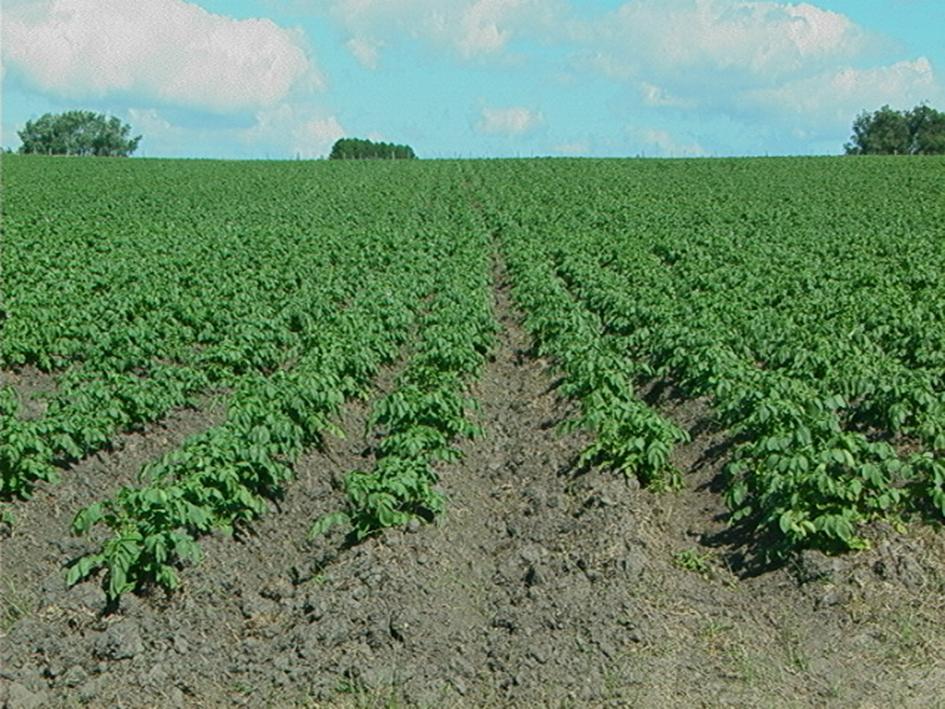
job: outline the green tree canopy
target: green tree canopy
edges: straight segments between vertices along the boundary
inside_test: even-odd
[[[121,122],[118,118],[83,110],[74,110],[58,114],[48,113],[34,120],[28,121],[23,129],[17,132],[23,144],[19,148],[19,153],[127,157],[136,150],[142,136],[131,137],[131,126]]]
[[[853,155],[882,154],[945,154],[945,114],[925,105],[918,105],[910,111],[899,111],[885,105],[873,113],[866,111],[859,114],[853,124],[853,133],[849,142],[845,146],[846,153]]]
[[[416,155],[410,146],[381,142],[374,142],[366,139],[350,138],[343,138],[336,141],[329,156],[330,159],[415,159]]]

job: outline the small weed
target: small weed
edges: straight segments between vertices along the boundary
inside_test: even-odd
[[[762,677],[762,671],[758,663],[745,648],[740,645],[735,645],[728,650],[727,654],[734,672],[742,681],[749,685],[757,683]]]
[[[926,661],[936,651],[930,646],[928,632],[922,628],[930,623],[923,622],[923,618],[914,611],[906,610],[901,610],[891,614],[886,635],[888,639],[885,654],[887,660],[903,665],[921,663]]]
[[[733,629],[733,625],[721,621],[711,620],[701,630],[699,635],[709,643],[713,643],[725,634]]]
[[[808,672],[810,667],[810,659],[807,654],[799,637],[794,631],[788,628],[782,628],[779,633],[779,639],[783,647],[784,654],[791,666],[796,670],[802,673]]]
[[[23,592],[17,589],[12,580],[7,580],[4,584],[5,588],[0,593],[0,635],[5,634],[16,622],[30,614],[30,597]]]
[[[14,533],[16,524],[16,518],[11,504],[0,503],[0,540],[11,537]]]
[[[687,549],[678,552],[673,555],[673,562],[676,567],[683,570],[697,573],[702,576],[708,576],[711,572],[711,568],[710,561],[713,559],[711,553],[701,553],[694,549]]]
[[[244,695],[248,695],[252,694],[254,690],[254,686],[248,683],[244,682],[237,682],[232,684],[230,688],[233,693]]]

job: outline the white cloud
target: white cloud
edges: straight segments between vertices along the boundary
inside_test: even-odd
[[[812,5],[732,0],[632,0],[602,21],[597,33],[600,37],[622,45],[629,60],[636,59],[646,66],[673,73],[686,69],[731,71],[765,81],[791,74],[821,61],[854,55],[865,43],[865,33],[844,15],[818,8]]]
[[[685,99],[674,95],[663,88],[645,81],[640,84],[641,96],[645,105],[652,107],[691,108],[695,107],[697,102],[692,99]]]
[[[284,103],[277,106],[257,111],[249,127],[232,126],[228,127],[208,126],[204,124],[178,125],[156,108],[129,108],[126,114],[135,132],[143,135],[141,154],[152,156],[177,156],[193,154],[196,146],[198,155],[209,157],[286,158],[315,158],[327,155],[335,141],[347,134],[336,117],[311,106],[301,107]]]
[[[3,21],[3,60],[42,90],[68,97],[99,97],[114,93],[131,93],[166,103],[222,111],[262,107],[278,103],[295,86],[307,81],[311,88],[320,87],[324,81],[303,50],[301,33],[283,28],[266,19],[239,20],[211,13],[184,0],[150,0],[146,2],[122,0],[43,0],[5,8]]]
[[[128,109],[128,115],[132,126],[135,132],[139,132],[150,135],[165,135],[180,130],[163,117],[157,109],[151,108],[139,108],[133,107]]]
[[[373,70],[378,66],[379,53],[382,43],[378,41],[363,37],[353,37],[347,41],[345,45],[360,64],[366,68]]]
[[[912,61],[901,61],[890,65],[866,69],[843,68],[788,82],[780,86],[746,92],[743,97],[745,103],[795,122],[801,120],[806,127],[822,124],[829,129],[845,124],[849,125],[857,113],[864,109],[873,110],[886,103],[899,108],[909,108],[922,101],[934,101],[945,98],[945,92],[936,80],[931,63],[924,56]]]
[[[717,105],[725,102],[736,91],[768,87],[830,68],[840,62],[848,62],[862,54],[876,39],[846,16],[804,3],[795,4],[762,0],[629,0],[615,11],[591,20],[572,24],[572,41],[586,49],[576,65],[637,86],[645,106],[691,108],[697,105]]]
[[[346,132],[335,116],[331,116],[324,118],[318,118],[306,121],[300,125],[293,135],[298,144],[295,153],[320,156],[327,154],[334,142],[345,136]]]
[[[581,140],[573,142],[565,143],[556,145],[552,148],[554,152],[564,155],[572,156],[585,155],[589,154],[591,150],[590,142],[586,141]]]
[[[366,46],[374,48],[374,58],[384,39],[410,38],[423,40],[448,47],[464,59],[500,55],[515,37],[546,33],[555,23],[565,5],[562,0],[334,0],[329,3],[329,13],[343,25],[352,36],[347,48],[364,64],[360,55]]]
[[[335,116],[325,116],[310,108],[302,108],[288,104],[282,104],[274,108],[262,110],[256,113],[254,126],[238,131],[237,138],[246,145],[263,147],[275,153],[306,158],[320,157],[329,153],[331,147],[336,140],[345,136],[346,132]]]
[[[456,38],[457,47],[464,56],[472,56],[497,52],[503,48],[512,36],[513,31],[507,22],[511,13],[525,4],[519,0],[478,0],[463,10],[458,34]]]
[[[541,114],[524,107],[517,107],[495,108],[486,107],[482,109],[480,121],[476,125],[477,130],[482,133],[491,134],[518,135],[528,132],[539,125],[543,120]]]
[[[646,145],[656,148],[661,156],[670,157],[694,157],[707,155],[707,151],[696,141],[685,142],[675,139],[668,131],[661,129],[646,128],[646,129],[631,130],[631,134]]]

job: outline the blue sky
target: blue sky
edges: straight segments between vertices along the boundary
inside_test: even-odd
[[[887,103],[905,109],[923,101],[945,110],[945,0],[816,0],[812,3],[736,0],[90,0],[4,0],[2,30],[2,145],[16,147],[23,123],[46,112],[82,108],[116,114],[144,135],[138,155],[237,158],[306,158],[326,155],[335,139],[348,135],[410,144],[421,157],[531,156],[535,155],[658,156],[829,154],[840,152],[856,113]]]

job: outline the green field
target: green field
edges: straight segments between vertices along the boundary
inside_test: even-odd
[[[589,433],[580,463],[608,468],[672,495],[690,472],[673,464],[673,450],[692,436],[647,395],[656,386],[707,406],[728,447],[720,484],[731,518],[766,559],[779,559],[807,546],[837,552],[866,546],[861,527],[874,519],[940,521],[945,512],[945,164],[942,158],[835,158],[700,160],[550,160],[377,162],[237,162],[3,157],[2,366],[4,372],[32,370],[55,375],[40,415],[25,415],[24,394],[8,383],[0,391],[0,489],[6,517],[14,517],[40,485],[49,489],[73,463],[212,391],[226,398],[226,419],[143,468],[139,483],[109,492],[76,513],[75,531],[110,530],[98,549],[70,565],[71,583],[104,567],[111,597],[152,582],[177,587],[181,561],[199,559],[199,538],[256,520],[289,491],[295,461],[333,432],[346,401],[366,397],[379,438],[373,468],[349,471],[344,507],[311,520],[316,534],[340,524],[361,539],[387,527],[451,514],[436,486],[466,437],[490,435],[490,422],[477,414],[470,388],[497,346],[494,290],[505,278],[536,355],[548,358],[561,375],[559,391],[574,403],[575,415],[562,426]],[[395,372],[396,387],[377,397],[371,385],[385,368]]]

